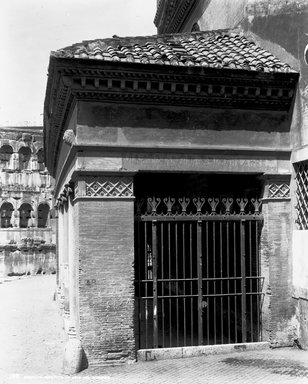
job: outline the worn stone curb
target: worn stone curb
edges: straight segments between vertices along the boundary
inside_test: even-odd
[[[180,347],[170,348],[148,349],[142,349],[137,352],[137,360],[140,361],[164,360],[167,359],[176,359],[192,357],[196,357],[219,354],[226,354],[234,352],[245,351],[261,350],[270,348],[270,344],[267,342],[258,342],[256,343],[230,344],[226,344],[211,346],[202,346]]]

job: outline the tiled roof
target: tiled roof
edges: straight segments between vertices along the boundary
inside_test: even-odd
[[[64,48],[50,54],[55,57],[98,60],[103,61],[124,62],[148,64],[154,64],[174,66],[200,66],[214,68],[220,68],[239,69],[255,71],[276,72],[294,72],[289,65],[284,63],[267,51],[258,46],[244,36],[235,33],[231,31],[221,30],[222,31],[199,32],[180,34],[151,36],[143,37],[128,37],[124,38],[115,36],[113,39],[102,39],[87,41]]]

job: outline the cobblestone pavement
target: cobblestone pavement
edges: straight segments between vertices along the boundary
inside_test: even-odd
[[[67,376],[61,375],[62,352],[65,339],[56,305],[52,300],[55,282],[55,276],[39,276],[14,280],[0,285],[0,338],[2,346],[0,354],[0,383],[7,384],[71,383],[82,384],[131,384],[190,383],[194,384],[245,383],[264,383],[295,384],[308,383],[308,352],[293,348],[239,352],[221,355],[215,355],[183,359],[134,363],[129,365],[101,367],[92,367],[74,376]]]

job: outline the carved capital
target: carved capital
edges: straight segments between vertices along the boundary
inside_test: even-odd
[[[74,196],[74,187],[72,183],[68,183],[70,184],[65,184],[65,185],[62,192],[60,193],[55,205],[55,208],[58,209],[62,208],[67,202],[69,198]]]
[[[63,137],[63,141],[71,146],[75,143],[75,135],[74,131],[70,129],[65,131]]]

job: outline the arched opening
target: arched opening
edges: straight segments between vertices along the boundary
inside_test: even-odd
[[[28,167],[31,156],[31,149],[28,147],[21,147],[19,151],[19,168],[20,170],[25,169],[29,168]]]
[[[10,161],[11,156],[13,152],[13,150],[11,146],[9,145],[3,145],[0,149],[0,159],[1,163],[5,163]]]
[[[48,204],[44,203],[43,203],[39,205],[38,210],[38,228],[46,228],[48,225],[49,213],[50,209]]]
[[[1,221],[1,228],[8,228],[12,227],[11,220],[13,211],[14,211],[13,205],[10,203],[7,202],[3,203],[0,209]]]
[[[44,158],[44,152],[42,148],[38,150],[37,155],[38,167],[40,171],[41,171],[45,169]]]
[[[20,215],[20,228],[27,228],[31,226],[31,214],[32,208],[30,204],[28,203],[23,203],[19,209]]]

